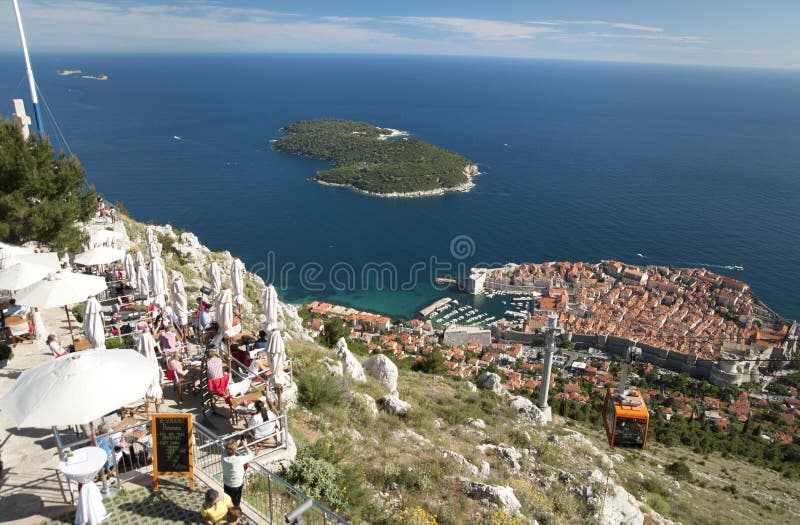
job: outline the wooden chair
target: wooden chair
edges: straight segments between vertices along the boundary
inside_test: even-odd
[[[150,417],[149,410],[149,402],[145,397],[141,401],[123,406],[120,411],[123,419],[127,417],[133,418],[139,416],[139,420],[143,417],[146,421]]]
[[[182,396],[183,388],[188,386],[189,391],[194,394],[196,394],[195,380],[191,372],[179,380],[178,379],[173,371],[169,370],[165,370],[165,376],[167,380],[171,381],[178,396],[178,400],[182,402]]]

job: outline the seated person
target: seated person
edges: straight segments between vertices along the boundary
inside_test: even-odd
[[[216,489],[207,489],[205,496],[205,500],[201,514],[203,521],[206,525],[214,525],[223,523],[230,509],[234,506],[230,496],[226,493],[220,494]]]
[[[250,435],[251,441],[257,441],[265,439],[264,443],[275,447],[278,443],[277,435],[273,435],[276,429],[279,428],[279,421],[277,416],[274,411],[274,406],[270,397],[268,395],[267,399],[268,409],[263,401],[259,399],[255,403],[256,413],[252,416],[248,422],[248,429],[252,429]]]
[[[249,370],[251,374],[250,378],[251,377],[259,376],[260,377],[265,377],[270,370],[269,361],[261,352],[258,356],[252,360],[249,366]]]
[[[58,339],[55,334],[49,334],[46,341],[48,347],[56,358],[64,356],[68,354],[68,350],[63,347]]]
[[[248,352],[244,351],[236,342],[230,345],[230,350],[232,357],[244,365],[249,366],[250,362],[250,358]]]
[[[6,316],[11,316],[16,315],[20,313],[24,310],[24,307],[16,304],[16,299],[10,298],[9,305],[4,312]]]
[[[199,320],[201,328],[205,329],[211,326],[213,321],[211,314],[208,309],[205,309],[200,312]]]
[[[162,352],[167,352],[172,350],[177,349],[178,345],[176,336],[171,326],[167,324],[158,339],[158,344]]]
[[[221,379],[225,375],[221,358],[215,349],[209,349],[208,358],[206,363],[208,380]]]
[[[186,377],[189,373],[189,371],[185,369],[182,363],[179,358],[179,354],[176,350],[170,353],[170,358],[167,363],[167,369],[175,374],[176,380],[180,380]]]
[[[108,460],[104,467],[104,471],[114,477],[116,474],[114,470],[114,456],[116,453],[115,448],[117,444],[116,440],[112,440],[111,436],[107,435],[111,433],[112,429],[109,424],[104,422],[97,428],[97,434],[101,434],[101,436],[97,438],[97,446],[105,451],[108,456]]]
[[[230,508],[225,519],[225,525],[239,525],[241,522],[242,512],[239,506],[235,506]]]
[[[267,348],[268,344],[267,335],[266,331],[260,330],[258,336],[259,336],[257,340],[254,344],[253,349],[263,349]]]
[[[129,323],[126,323],[121,326],[119,330],[120,334],[125,335],[133,333],[133,329]]]

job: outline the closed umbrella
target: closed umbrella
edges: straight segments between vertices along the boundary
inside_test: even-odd
[[[156,350],[156,343],[152,335],[149,331],[144,331],[139,336],[137,343],[137,351],[146,358],[150,369],[150,381],[145,394],[148,400],[158,403],[163,399],[163,391],[161,387],[161,367],[158,362],[158,358]]]
[[[43,319],[41,312],[38,308],[34,308],[32,316],[32,320],[34,327],[34,338],[38,340],[44,339],[48,335],[48,331]]]
[[[175,272],[171,286],[173,299],[173,313],[177,322],[182,327],[182,335],[185,343],[186,339],[188,326],[188,301],[185,289],[183,277],[180,273]]]
[[[144,257],[141,252],[137,251],[134,259],[137,267],[141,264],[145,264],[145,260]]]
[[[20,263],[19,262],[0,270],[0,290],[5,290],[16,291],[27,287],[41,280],[54,270],[48,267],[36,264]]]
[[[231,266],[231,283],[234,303],[241,305],[244,301],[244,274],[245,270],[244,265],[240,259],[235,258]]]
[[[219,326],[220,334],[223,334],[230,337],[233,326],[233,318],[232,297],[230,289],[224,289],[217,296],[215,302],[216,319]]]
[[[286,357],[284,341],[279,330],[274,330],[271,335],[267,351],[267,355],[271,372],[269,380],[269,386],[274,389],[277,395],[279,408],[280,409],[282,389],[290,385],[291,379],[284,369],[286,362]]]
[[[166,273],[160,259],[154,259],[150,261],[149,277],[150,291],[154,298],[153,303],[160,308],[166,307],[165,296],[167,292],[166,285]]]
[[[78,425],[89,423],[125,405],[143,397],[151,381],[151,368],[147,360],[132,350],[103,351],[99,350],[87,350],[49,361],[24,371],[0,400],[0,408],[17,427],[42,427]]]
[[[145,240],[148,245],[156,241],[156,237],[154,228],[152,225],[148,225],[146,229],[145,234]]]
[[[133,257],[128,253],[124,256],[123,264],[127,280],[129,285],[135,289],[136,287],[136,266]]]
[[[18,304],[44,309],[63,306],[67,315],[69,329],[74,345],[74,336],[68,309],[68,305],[82,302],[90,296],[97,295],[105,291],[107,286],[104,277],[92,276],[65,271],[53,272],[47,277],[20,291],[15,297]]]
[[[216,262],[212,261],[209,266],[207,270],[207,274],[210,282],[210,287],[212,290],[212,294],[215,298],[222,288],[222,283],[220,267]]]
[[[90,297],[86,302],[84,308],[83,330],[93,349],[105,349],[105,329],[102,316],[101,306],[98,300],[94,297]]]
[[[277,327],[278,317],[278,298],[277,293],[273,285],[269,284],[265,289],[263,297],[266,319],[266,330],[271,331]]]
[[[121,250],[104,246],[98,246],[75,256],[75,263],[87,266],[92,266],[109,264],[121,260],[125,256],[125,252]]]
[[[149,256],[151,260],[155,259],[159,257],[161,253],[161,244],[155,241],[147,244],[148,252]]]
[[[143,262],[137,264],[136,273],[136,286],[138,294],[145,296],[148,296],[150,292],[149,276],[146,268]]]

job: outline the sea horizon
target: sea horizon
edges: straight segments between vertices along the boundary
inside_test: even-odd
[[[268,53],[170,54],[90,54],[40,53],[31,57],[41,91],[88,178],[111,202],[120,200],[136,219],[189,229],[214,250],[227,249],[269,280],[271,253],[275,268],[319,266],[328,273],[341,262],[361,275],[366,264],[394,264],[399,280],[420,262],[431,266],[432,257],[453,267],[558,260],[595,262],[608,258],[641,265],[699,266],[749,283],[758,297],[784,317],[800,318],[800,306],[793,298],[800,287],[792,262],[800,255],[800,231],[796,219],[800,153],[795,149],[800,121],[797,102],[798,70],[569,60],[426,55]],[[419,199],[379,199],[308,181],[327,162],[279,153],[268,146],[285,123],[320,117],[350,118],[401,130],[472,159],[482,171],[472,192]],[[314,289],[295,274],[279,286],[282,297],[295,304],[318,299],[399,317],[412,317],[418,308],[444,295],[422,279],[412,290],[378,289],[375,282],[354,287]],[[21,57],[0,52],[1,90],[8,98],[28,98],[24,84],[17,83]],[[85,74],[109,74],[107,82],[57,76],[57,68],[86,67]],[[466,237],[471,242],[469,257],[455,257],[450,243]]]

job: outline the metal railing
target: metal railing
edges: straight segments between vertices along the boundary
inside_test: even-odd
[[[248,465],[242,500],[259,514],[268,523],[284,523],[286,514],[310,498],[287,481],[276,475],[260,464],[257,458]],[[223,486],[221,458],[226,440],[232,435],[219,437],[198,423],[194,423],[195,467]],[[312,507],[303,515],[304,523],[310,525],[326,525],[347,524],[348,522],[323,505],[312,500]],[[283,432],[286,428],[284,419]]]

